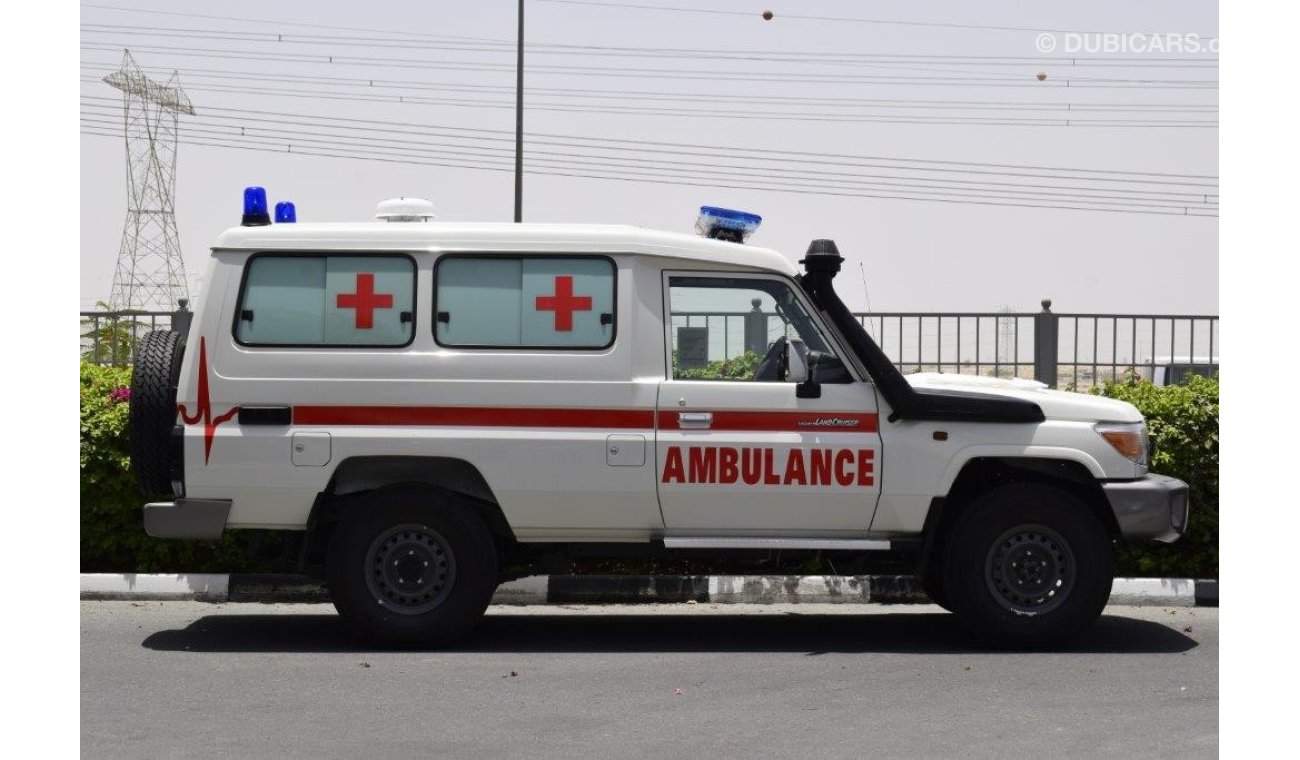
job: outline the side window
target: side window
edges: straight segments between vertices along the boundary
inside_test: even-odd
[[[669,302],[671,325],[672,377],[676,380],[713,380],[767,382],[780,380],[779,364],[787,342],[800,341],[807,350],[806,357],[811,379],[824,383],[847,383],[853,380],[787,282],[774,279],[722,277],[670,276],[669,281]]]
[[[615,333],[615,290],[616,272],[612,261],[605,258],[550,257],[454,256],[441,257],[435,271],[435,340],[443,346],[487,348],[502,347],[602,349],[612,344]]]
[[[237,342],[251,346],[344,347],[398,347],[408,345],[414,337],[415,267],[411,257],[390,255],[335,255],[259,254],[248,261],[240,297],[234,332]]]

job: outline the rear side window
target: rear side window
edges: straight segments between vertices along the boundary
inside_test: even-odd
[[[398,347],[410,344],[414,335],[415,265],[411,257],[400,255],[290,255],[258,254],[249,259],[243,280],[234,331],[237,342],[251,346],[344,347]]]
[[[615,333],[615,268],[612,260],[601,257],[510,257],[494,256],[445,256],[439,260],[435,274],[435,339],[441,346],[491,348],[502,347],[602,349],[612,345]]]

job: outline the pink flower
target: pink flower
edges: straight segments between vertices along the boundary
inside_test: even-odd
[[[114,389],[109,395],[109,400],[115,403],[129,402],[131,395],[131,389],[125,386]]]

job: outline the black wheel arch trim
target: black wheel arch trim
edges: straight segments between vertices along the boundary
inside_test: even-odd
[[[1028,457],[976,457],[966,461],[946,494],[932,498],[922,530],[921,547],[916,559],[916,572],[919,577],[929,570],[935,558],[941,556],[945,533],[965,506],[983,494],[1000,487],[1020,483],[1033,483],[1062,489],[1086,503],[1110,534],[1118,539],[1121,529],[1103,487],[1103,482],[1098,480],[1081,464],[1072,460]]]
[[[317,494],[307,520],[307,540],[304,545],[300,563],[303,569],[319,565],[328,546],[331,532],[343,514],[359,505],[371,494],[380,488],[412,486],[434,490],[474,508],[503,548],[516,543],[516,538],[494,494],[477,468],[465,460],[446,457],[416,456],[363,456],[344,459],[337,465],[325,490]]]

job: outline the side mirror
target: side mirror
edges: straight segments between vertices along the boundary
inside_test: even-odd
[[[786,372],[785,381],[796,383],[796,398],[821,398],[820,384],[811,380],[807,359],[808,350],[804,342],[797,340],[788,340],[786,346],[785,362]]]
[[[784,380],[788,382],[802,383],[808,380],[809,372],[806,359],[807,349],[805,344],[801,341],[791,339],[786,342],[784,362],[786,370]]]

